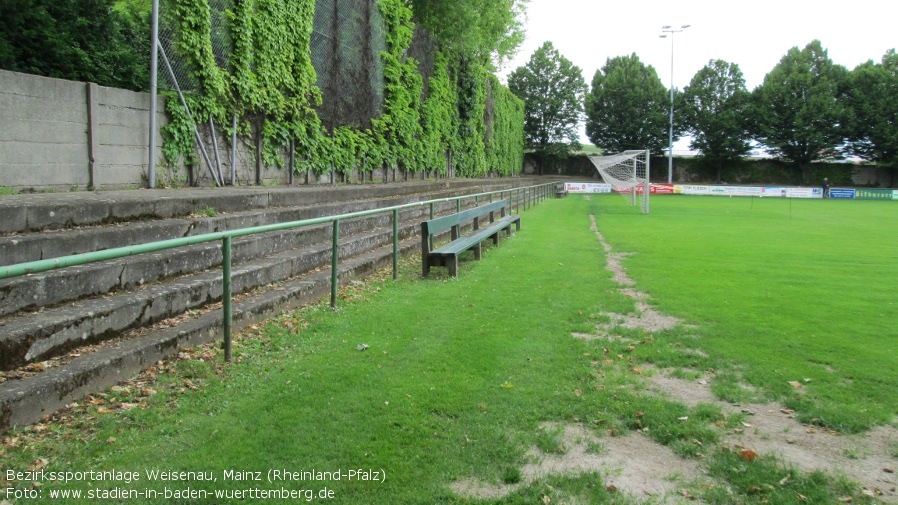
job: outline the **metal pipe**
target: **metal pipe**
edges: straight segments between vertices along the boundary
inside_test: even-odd
[[[214,122],[211,114],[209,118],[210,134],[212,139],[217,172],[219,181],[221,182],[221,186],[224,186],[224,178],[217,141],[217,137]]]
[[[648,214],[650,205],[649,198],[651,185],[650,180],[650,150],[646,148],[646,165],[645,184],[644,213]]]
[[[393,209],[393,217],[392,221],[393,229],[393,233],[392,237],[393,241],[392,267],[393,271],[393,278],[394,280],[398,278],[398,255],[399,251],[398,244],[398,227],[399,213],[398,209]]]
[[[183,94],[180,88],[173,70],[164,48],[160,45],[158,48],[175,87],[176,91],[188,117],[193,119]],[[209,170],[213,180],[217,185],[222,186],[221,181],[218,180],[216,174],[204,145],[203,141],[194,121],[193,128],[195,139],[200,148],[201,152]]]
[[[238,229],[133,245],[28,262],[12,265],[0,266],[0,279],[22,276],[61,268],[126,257],[141,254],[221,240],[225,237],[236,238],[255,234],[264,233],[320,224],[334,221],[367,216],[426,205],[431,205],[453,201],[457,202],[457,210],[460,210],[460,199],[476,195],[467,195],[462,197],[450,197],[417,202],[382,208],[329,216]],[[507,190],[479,193],[479,197],[491,194],[504,194]]]
[[[230,186],[236,186],[236,164],[237,142],[237,114],[234,112],[232,122],[232,139],[231,143],[232,147],[231,165],[231,169]]]
[[[398,269],[398,210],[426,205],[430,205],[430,218],[433,219],[435,214],[435,204],[455,200],[457,212],[462,198],[488,195],[492,201],[493,194],[504,195],[505,190],[501,190],[457,197],[451,197],[411,203],[379,209],[360,211],[338,215],[252,227],[159,241],[110,249],[4,266],[0,266],[0,279],[15,277],[72,266],[80,265],[215,241],[222,241],[222,286],[223,324],[225,359],[230,360],[230,336],[233,316],[231,278],[232,239],[237,237],[314,225],[329,222],[333,222],[331,289],[331,307],[336,308],[339,250],[339,220],[374,215],[392,211],[393,215],[394,277]]]
[[[147,175],[148,181],[148,188],[152,189],[155,188],[155,167],[156,145],[156,129],[158,69],[158,27],[159,5],[158,0],[152,0],[151,11],[151,44],[150,67],[150,115],[149,120],[148,171]]]
[[[333,222],[332,245],[331,279],[331,308],[336,310],[337,306],[338,262],[339,253],[338,249],[339,233],[339,219],[334,219]]]
[[[232,338],[231,334],[233,314],[232,307],[232,291],[231,282],[232,238],[227,236],[222,239],[222,291],[223,333],[223,338],[224,360],[227,362],[231,361]]]

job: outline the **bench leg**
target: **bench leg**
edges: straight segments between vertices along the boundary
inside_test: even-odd
[[[430,267],[430,266],[427,255],[422,255],[422,275],[423,277],[427,277],[429,273]]]
[[[506,236],[510,237],[511,235],[511,226],[509,223],[509,226],[508,226],[504,229],[506,233]]]
[[[516,221],[515,220],[516,230],[516,231],[520,231],[521,227],[521,225],[520,220]]]
[[[492,238],[494,246],[499,244],[500,232],[496,232],[491,238]]]
[[[457,277],[458,265],[458,255],[452,255],[448,260],[448,264],[447,264],[450,277]]]
[[[482,251],[481,243],[478,243],[474,248],[474,255],[476,260],[480,260],[481,259]]]

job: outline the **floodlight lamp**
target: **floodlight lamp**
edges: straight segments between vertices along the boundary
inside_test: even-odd
[[[684,26],[683,24],[681,28],[684,29],[688,28],[692,25],[686,24]]]
[[[662,29],[669,29],[672,27],[669,25],[666,25],[662,26]]]
[[[663,34],[659,35],[659,38],[667,38],[667,35],[666,34]]]

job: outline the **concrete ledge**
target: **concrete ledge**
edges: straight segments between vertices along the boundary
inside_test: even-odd
[[[215,217],[184,217],[87,228],[79,230],[77,234],[64,230],[0,237],[0,266],[58,257],[174,238],[248,227],[307,219],[373,209],[435,198],[445,198],[456,194],[456,191],[444,191],[397,196],[378,196],[368,199],[346,200],[328,200],[316,203],[304,202],[303,206],[244,210]],[[85,207],[85,217],[100,207],[96,205]],[[254,204],[251,200],[243,202],[250,208]],[[201,207],[193,207],[189,212],[194,212]],[[219,207],[213,207],[218,213]],[[42,211],[48,210],[45,206]]]
[[[296,187],[253,187],[162,190],[140,190],[6,195],[0,202],[0,215],[18,215],[15,219],[0,220],[0,233],[22,233],[71,227],[118,223],[128,221],[185,217],[203,207],[211,207],[221,213],[237,212],[255,209],[312,205],[342,201],[395,197],[447,190],[462,194],[489,189],[517,187],[537,182],[528,178],[515,177],[502,179],[448,179],[377,184],[315,185]]]

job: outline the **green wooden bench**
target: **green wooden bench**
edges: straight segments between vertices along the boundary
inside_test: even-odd
[[[505,215],[509,206],[507,200],[501,200],[427,221],[421,223],[422,255],[422,274],[426,277],[433,266],[447,266],[451,277],[457,277],[458,256],[469,249],[474,249],[475,258],[479,260],[481,256],[481,242],[487,239],[491,239],[498,245],[500,232],[504,230],[509,237],[513,223],[520,231],[520,215]],[[432,236],[446,231],[450,230],[451,241],[435,249],[431,249]],[[472,234],[460,237],[460,228],[470,221],[473,226]],[[489,215],[489,222],[481,223],[482,217]],[[500,213],[498,221],[495,214]]]

